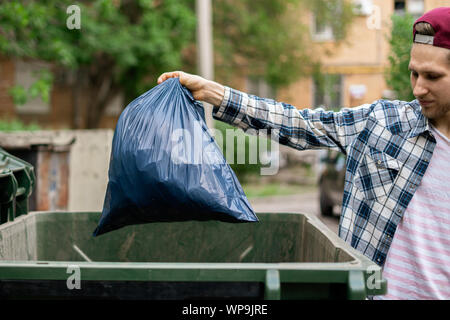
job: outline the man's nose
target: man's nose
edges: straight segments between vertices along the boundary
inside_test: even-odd
[[[413,93],[415,97],[421,97],[425,96],[428,92],[429,91],[426,85],[421,77],[418,77],[418,78],[413,89]]]

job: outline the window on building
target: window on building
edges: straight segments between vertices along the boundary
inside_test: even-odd
[[[321,107],[327,110],[338,109],[342,106],[342,75],[338,74],[326,74],[319,77],[313,77],[314,103],[314,107]]]
[[[49,68],[49,65],[46,63],[38,61],[31,61],[15,60],[15,85],[21,86],[28,90],[28,89],[38,78],[37,74],[40,70]],[[44,114],[50,112],[50,102],[45,102],[39,97],[32,99],[28,100],[24,105],[17,105],[16,109],[18,113],[27,114]]]
[[[408,0],[407,7],[407,12],[417,19],[418,18],[424,13],[424,1],[422,0]]]
[[[394,13],[400,15],[402,15],[406,13],[406,12],[410,14],[415,18],[417,18],[421,16],[424,12],[424,0],[397,0],[395,1],[394,2]]]
[[[258,76],[249,76],[246,81],[247,93],[252,94],[260,97],[272,99],[276,99],[276,90],[267,83],[262,77]]]
[[[330,41],[334,39],[334,36],[332,27],[328,24],[322,22],[314,15],[313,14],[312,23],[312,37],[314,41]]]
[[[354,13],[358,15],[360,15],[367,16],[372,14],[374,3],[373,5],[373,0],[353,0],[354,8]]]
[[[394,13],[397,14],[404,14],[406,10],[406,0],[397,0],[395,1],[394,2]]]

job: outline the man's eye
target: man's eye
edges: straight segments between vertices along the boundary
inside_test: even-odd
[[[417,72],[411,71],[411,75],[416,78],[417,78],[418,74]]]
[[[426,76],[428,77],[427,78],[430,80],[435,80],[439,78],[439,75],[435,75],[431,74]]]

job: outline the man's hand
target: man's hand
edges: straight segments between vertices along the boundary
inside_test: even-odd
[[[194,98],[194,99],[206,102],[216,106],[221,104],[224,96],[224,87],[218,83],[208,80],[196,75],[194,75],[180,71],[175,71],[173,72],[166,72],[159,76],[157,83],[160,84],[166,80],[170,78],[179,78],[180,83],[188,89],[190,90]]]

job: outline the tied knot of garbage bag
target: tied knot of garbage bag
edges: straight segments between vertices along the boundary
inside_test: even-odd
[[[121,114],[114,133],[109,170],[109,177],[102,214],[94,235],[95,236],[130,225],[154,222],[186,221],[191,220],[217,220],[227,222],[254,222],[258,220],[235,174],[227,163],[209,131],[204,118],[204,112],[201,104],[195,100],[189,90],[182,86],[177,77],[166,81],[148,91],[131,102]]]

